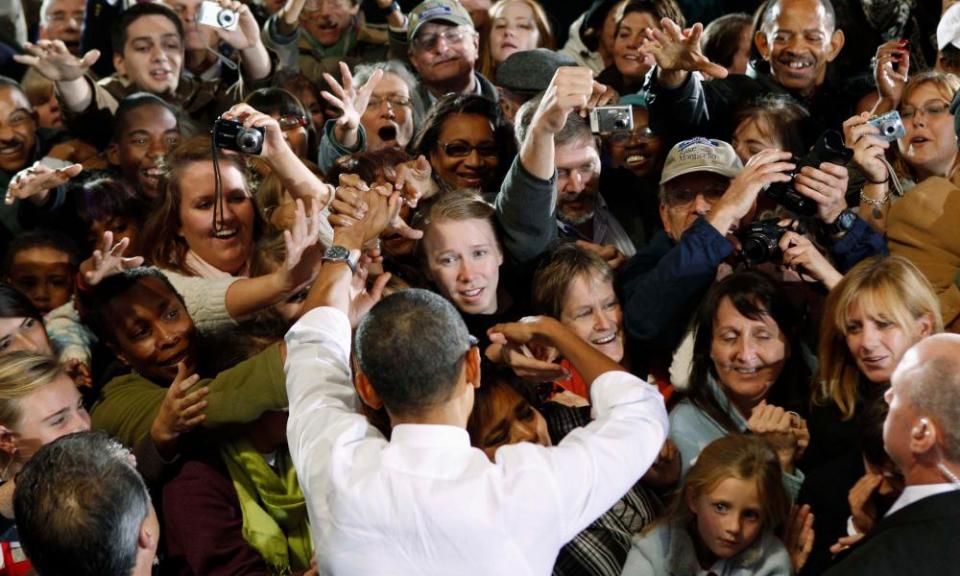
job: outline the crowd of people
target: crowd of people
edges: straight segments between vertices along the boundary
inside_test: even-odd
[[[960,525],[960,302],[960,2],[823,0],[166,0],[14,0],[0,18],[0,362],[0,575],[437,575],[676,576],[956,574],[955,537]]]

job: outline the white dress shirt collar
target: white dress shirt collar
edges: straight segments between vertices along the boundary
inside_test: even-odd
[[[890,516],[901,509],[906,507],[918,501],[928,497],[947,492],[960,489],[960,487],[951,483],[939,483],[935,484],[911,485],[906,487],[900,497],[896,500],[885,516]]]
[[[402,424],[393,428],[391,434],[391,444],[398,445],[438,448],[447,447],[470,447],[469,435],[465,429],[447,425],[415,424]]]

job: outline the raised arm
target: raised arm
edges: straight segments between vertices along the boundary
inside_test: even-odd
[[[60,101],[68,111],[79,113],[88,107],[93,97],[91,82],[85,75],[91,66],[96,62],[100,55],[99,50],[91,50],[79,58],[70,53],[62,41],[39,40],[36,44],[27,43],[23,46],[26,54],[13,56],[17,62],[33,67],[43,76],[54,82]]]

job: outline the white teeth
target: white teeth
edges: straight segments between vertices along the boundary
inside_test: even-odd
[[[235,229],[225,229],[214,232],[214,237],[219,238],[227,238],[232,237],[236,235],[238,231]]]
[[[482,290],[482,288],[478,288],[476,289],[464,291],[461,292],[462,295],[468,297],[473,297],[479,295]]]
[[[647,157],[643,155],[629,155],[626,160],[627,163],[641,163],[646,161]]]
[[[735,368],[734,370],[739,373],[744,374],[754,374],[757,372],[757,368]]]
[[[0,149],[0,154],[12,154],[17,152],[20,150],[20,146],[16,146],[12,147],[4,148]]]
[[[806,62],[790,62],[787,66],[793,69],[798,69],[807,68],[811,66],[811,64]]]
[[[606,337],[594,340],[592,344],[601,345],[607,344],[613,342],[616,338],[616,334],[612,334]]]

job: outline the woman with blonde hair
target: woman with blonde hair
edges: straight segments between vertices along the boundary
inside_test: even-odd
[[[901,76],[888,72],[889,58],[878,58],[880,87],[895,85],[895,89],[883,88],[898,98],[893,103],[901,115],[905,134],[893,143],[880,139],[878,128],[868,124],[866,114],[851,118],[844,123],[846,141],[854,150],[854,160],[866,178],[861,195],[860,214],[878,231],[885,234],[890,252],[907,258],[921,270],[939,297],[943,320],[949,332],[960,332],[960,291],[957,278],[960,271],[960,228],[955,224],[960,218],[960,162],[960,156],[954,118],[950,105],[960,88],[960,78],[951,74],[929,71],[919,73],[904,82],[906,71],[900,71]],[[892,165],[885,160],[885,151],[894,143],[897,154]],[[917,184],[901,193],[907,183]]]
[[[499,0],[489,10],[489,21],[485,30],[481,35],[480,73],[491,80],[495,80],[496,67],[513,53],[538,48],[554,49],[554,37],[549,19],[544,9],[537,0]]]
[[[890,377],[905,352],[923,337],[943,330],[938,299],[930,284],[918,268],[902,256],[868,258],[852,268],[830,292],[825,307],[818,348],[819,365],[813,392],[813,406],[809,416],[810,443],[802,464],[807,476],[798,500],[810,504],[817,513],[815,528],[817,537],[808,567],[814,573],[819,573],[832,562],[829,546],[847,534],[847,520],[851,513],[852,490],[865,475],[857,424],[864,407],[880,400],[889,385]]]

